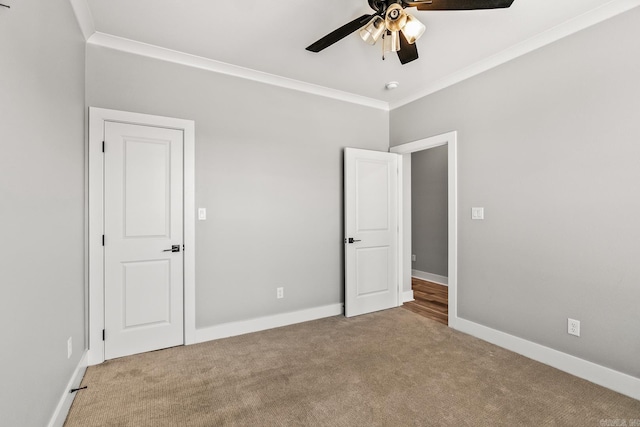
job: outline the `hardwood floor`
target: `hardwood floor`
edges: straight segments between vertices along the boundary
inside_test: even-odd
[[[414,293],[415,301],[404,303],[403,307],[411,311],[433,320],[437,321],[446,325],[448,324],[448,288],[442,285],[413,277],[412,280],[412,289]]]

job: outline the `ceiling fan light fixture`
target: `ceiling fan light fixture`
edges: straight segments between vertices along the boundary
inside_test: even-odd
[[[380,16],[376,15],[371,21],[360,30],[359,34],[363,41],[373,46],[380,38],[385,30],[385,21]]]
[[[395,32],[400,31],[405,25],[407,19],[407,15],[402,6],[397,3],[392,3],[388,8],[386,12],[385,19],[386,28],[390,31]]]
[[[425,25],[421,23],[418,19],[412,16],[407,14],[407,18],[406,22],[404,26],[401,30],[406,39],[409,44],[413,44],[422,36],[426,29]]]
[[[368,0],[369,5],[375,13],[362,15],[336,29],[308,46],[306,50],[317,53],[323,50],[357,31],[362,39],[367,43],[373,45],[382,37],[382,59],[385,59],[386,52],[396,52],[401,64],[405,65],[419,58],[416,42],[423,34],[427,28],[403,9],[415,6],[419,11],[428,10],[469,10],[500,9],[510,7],[514,0]]]

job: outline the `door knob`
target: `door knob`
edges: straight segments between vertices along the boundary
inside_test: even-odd
[[[356,242],[360,242],[362,240],[357,240],[353,238],[347,238],[349,239],[345,239],[345,243],[347,243],[351,244]]]
[[[166,249],[162,251],[164,252],[180,252],[180,245],[172,245],[171,249]]]

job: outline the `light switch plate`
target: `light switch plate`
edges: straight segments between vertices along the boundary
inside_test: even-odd
[[[472,219],[481,220],[485,219],[484,218],[484,208],[482,207],[472,207]]]
[[[198,211],[198,220],[206,220],[206,208],[199,208]]]

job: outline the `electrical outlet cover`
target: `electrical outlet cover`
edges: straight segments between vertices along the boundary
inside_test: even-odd
[[[483,220],[484,218],[484,208],[482,207],[472,207],[472,219],[477,220]]]
[[[578,336],[579,338],[580,334],[580,321],[578,320],[573,319],[569,318],[568,321],[568,333],[571,335]]]

